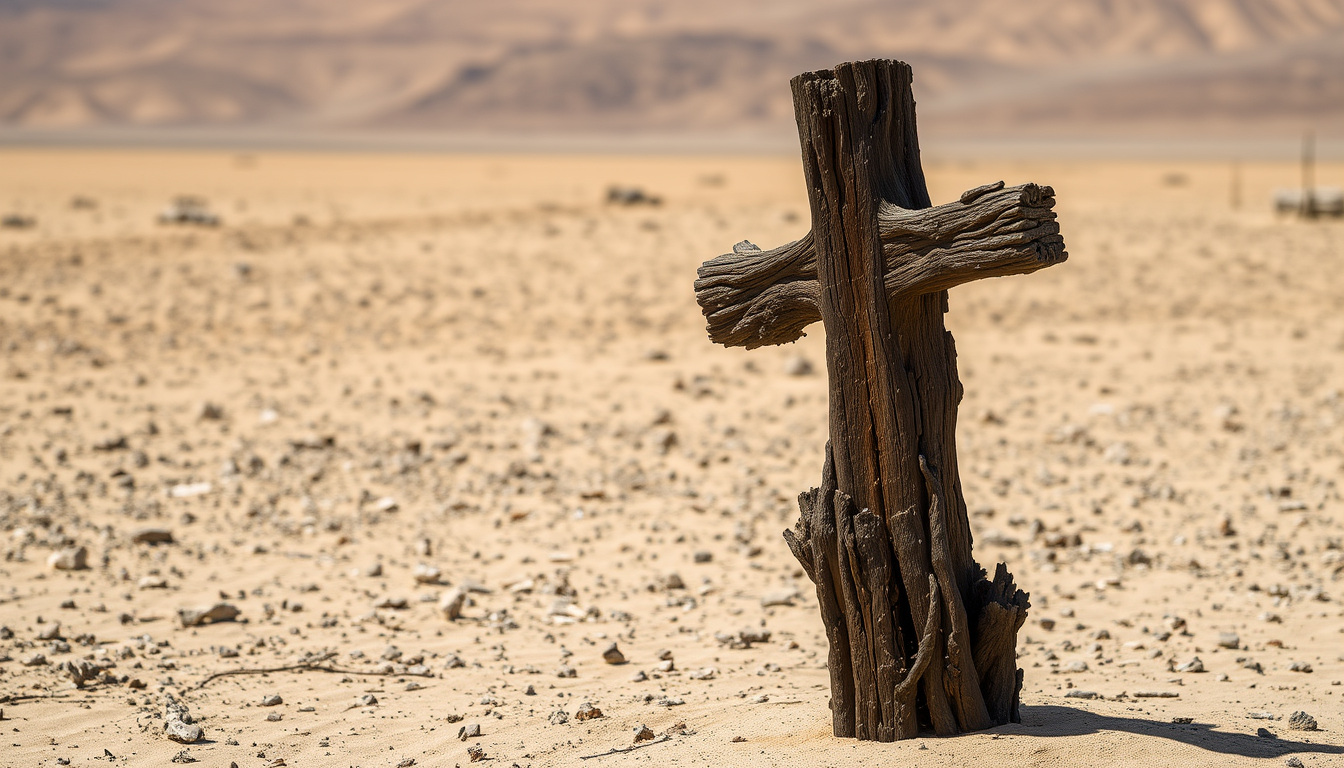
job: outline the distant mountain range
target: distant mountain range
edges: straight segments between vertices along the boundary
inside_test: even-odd
[[[385,0],[371,3],[322,0],[0,0],[0,126],[40,129],[256,127],[290,130],[579,133],[654,132],[791,133],[790,76],[858,57],[895,57],[914,65],[921,122],[945,135],[968,137],[1229,137],[1279,135],[1309,127],[1344,135],[1344,0],[831,0],[827,2],[671,0],[484,1]]]

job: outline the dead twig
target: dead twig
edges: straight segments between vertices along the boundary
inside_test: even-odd
[[[646,743],[625,747],[613,748],[605,752],[586,756],[580,756],[581,761],[616,754],[631,752],[643,748],[667,742],[671,740],[671,736],[665,735]]]
[[[278,672],[322,669],[324,668],[316,666],[338,655],[333,651],[314,658],[307,659],[296,664],[270,668],[245,668],[214,673],[203,680],[192,689],[199,690],[214,680],[228,676],[271,673]]]
[[[67,694],[11,694],[9,695],[0,696],[0,704],[10,704],[32,700],[57,699],[65,699],[71,697]]]

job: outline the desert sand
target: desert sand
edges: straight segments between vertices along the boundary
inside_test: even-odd
[[[952,291],[949,316],[966,391],[958,430],[964,482],[981,565],[1006,561],[1033,604],[1019,647],[1025,675],[1022,723],[961,737],[877,744],[831,738],[824,637],[813,591],[779,535],[797,519],[795,496],[818,482],[827,424],[822,330],[791,346],[748,351],[711,345],[691,289],[696,266],[744,238],[768,247],[802,235],[809,227],[798,157],[449,155],[0,150],[0,210],[33,225],[0,229],[0,713],[0,766],[91,765],[329,766],[576,765],[841,766],[845,765],[1174,766],[1344,765],[1344,501],[1344,224],[1275,218],[1268,194],[1296,180],[1292,165],[1243,164],[1235,202],[1227,164],[926,161],[935,204],[993,179],[1053,184],[1070,261],[1032,276],[983,281]],[[177,194],[202,197],[220,225],[160,224],[155,219]],[[234,606],[237,619],[184,627],[182,609]],[[608,204],[611,184],[639,187],[661,204]],[[189,745],[166,738],[168,723],[202,737]],[[1323,184],[1344,176],[1338,165],[1320,168]]]

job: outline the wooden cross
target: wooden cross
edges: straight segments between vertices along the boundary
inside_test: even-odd
[[[798,241],[766,252],[745,241],[702,266],[694,288],[713,342],[750,348],[794,341],[817,319],[824,324],[829,385],[829,438],[821,486],[800,495],[801,520],[784,538],[815,586],[828,639],[834,735],[884,741],[914,737],[924,728],[946,736],[1017,721],[1022,675],[1016,664],[1016,638],[1030,603],[1001,563],[991,581],[972,556],[972,538],[960,485],[955,445],[956,409],[962,396],[952,337],[944,326],[948,288],[980,278],[1027,273],[1066,260],[1049,186],[991,184],[968,191],[956,202],[931,208],[919,158],[910,68],[900,61],[873,60],[800,75],[791,81],[812,219],[812,231]]]

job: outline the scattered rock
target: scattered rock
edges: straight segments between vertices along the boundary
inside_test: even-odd
[[[562,662],[557,668],[556,672],[556,676],[562,678],[577,678],[577,671],[572,667]]]
[[[651,740],[655,738],[655,732],[647,726],[643,724],[637,724],[633,730],[634,734],[633,743],[639,743]]]
[[[446,620],[455,621],[461,617],[462,610],[468,602],[469,598],[466,590],[460,587],[455,587],[442,597],[439,603],[439,610]]]
[[[1065,693],[1065,697],[1068,698],[1087,699],[1088,700],[1101,698],[1099,694],[1095,692],[1078,689],[1074,689]]]
[[[798,598],[798,593],[796,589],[789,588],[767,592],[761,599],[761,607],[788,606],[792,606],[794,599]]]
[[[88,569],[88,552],[86,546],[66,547],[51,554],[47,561],[48,566],[56,570],[67,571],[76,571]]]
[[[1185,673],[1202,673],[1206,672],[1204,664],[1198,657],[1194,657],[1188,662],[1176,666],[1175,671]]]
[[[1305,673],[1313,673],[1313,668],[1310,663],[1303,661],[1297,661],[1291,663],[1289,667],[1290,671]]]
[[[1289,730],[1308,731],[1315,731],[1319,730],[1317,721],[1310,715],[1303,711],[1296,711],[1289,717],[1288,724]]]
[[[575,719],[581,722],[604,717],[603,712],[597,707],[588,702],[584,702],[575,713]]]
[[[564,725],[568,723],[569,719],[568,713],[563,709],[557,709],[548,718],[550,723],[554,725]]]
[[[477,723],[470,723],[460,727],[458,735],[459,740],[464,741],[470,738],[477,738],[481,736],[481,726]]]
[[[442,573],[438,567],[420,563],[413,568],[412,575],[416,583],[423,584],[436,584],[440,583]]]
[[[148,527],[135,530],[131,535],[131,541],[135,543],[155,544],[168,543],[173,543],[174,539],[172,531],[165,528]]]
[[[604,660],[608,664],[617,665],[626,663],[626,659],[622,652],[620,651],[616,642],[612,642],[604,651],[602,655]]]
[[[1234,632],[1223,632],[1218,635],[1217,642],[1219,647],[1230,649],[1237,649],[1240,645],[1240,640],[1239,635]]]
[[[270,707],[277,706],[283,703],[283,700],[281,696],[277,694],[271,694],[264,697],[259,706],[266,707]]]
[[[88,682],[95,681],[103,669],[97,665],[84,659],[74,659],[62,663],[58,668],[68,676],[77,687],[81,688]]]
[[[786,375],[799,377],[812,375],[815,370],[813,365],[807,358],[800,356],[793,356],[786,361],[783,370]]]
[[[478,762],[486,758],[486,754],[483,748],[478,745],[470,745],[467,750],[469,758],[471,762]]]
[[[1169,691],[1136,691],[1133,695],[1139,698],[1176,698],[1180,696],[1179,692]]]
[[[230,603],[220,602],[207,608],[187,609],[179,609],[178,613],[180,621],[183,627],[191,627],[202,626],[215,623],[233,621],[240,615],[241,611]]]
[[[717,668],[710,666],[691,671],[687,675],[688,678],[694,680],[711,680],[715,678],[717,674]]]

